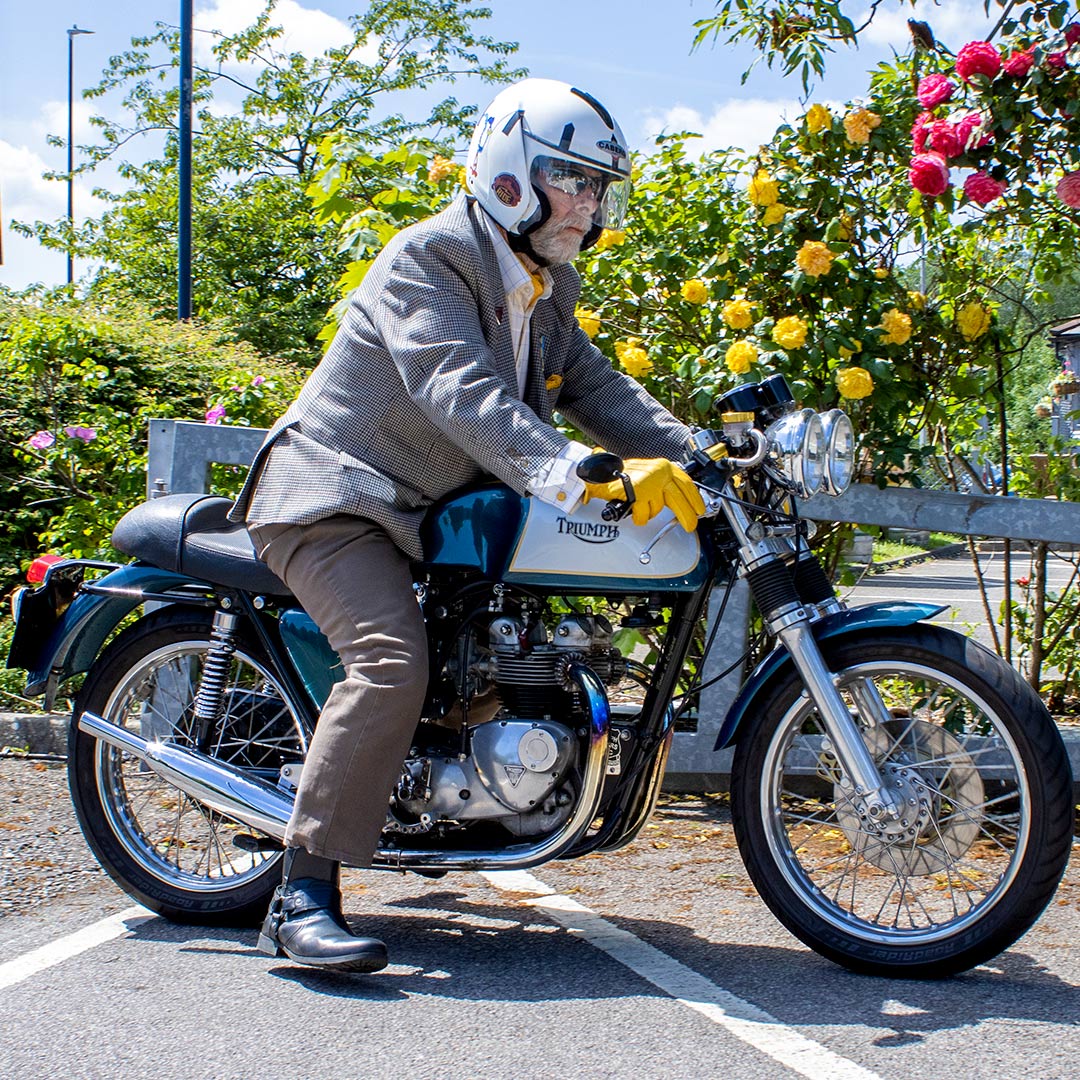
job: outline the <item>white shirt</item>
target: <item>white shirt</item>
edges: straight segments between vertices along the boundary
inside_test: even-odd
[[[543,289],[537,294],[533,277],[510,247],[501,229],[488,215],[484,214],[483,220],[495,249],[507,303],[507,311],[517,371],[518,395],[523,399],[529,365],[531,316],[536,304],[550,297],[552,285],[551,274],[547,268],[540,268],[537,276]],[[584,484],[573,471],[577,463],[592,453],[591,448],[571,440],[560,454],[551,460],[527,486],[530,494],[569,513],[576,509],[584,492]]]

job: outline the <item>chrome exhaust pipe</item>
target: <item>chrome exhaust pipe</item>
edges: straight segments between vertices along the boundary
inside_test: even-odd
[[[258,831],[283,842],[294,800],[275,786],[236,767],[174,743],[148,740],[93,713],[83,712],[77,722],[80,730],[136,757],[170,784],[212,809],[240,821]]]
[[[174,743],[150,741],[95,714],[84,711],[77,722],[80,730],[136,757],[173,786],[212,809],[236,819],[254,829],[283,842],[294,799],[275,786],[236,767]],[[583,785],[576,807],[562,827],[529,843],[478,851],[382,847],[374,855],[371,868],[401,870],[496,870],[527,869],[550,860],[569,850],[586,832],[597,814],[601,799],[607,759],[610,713],[602,683],[590,669],[577,662],[568,668],[568,676],[582,692],[590,722]]]

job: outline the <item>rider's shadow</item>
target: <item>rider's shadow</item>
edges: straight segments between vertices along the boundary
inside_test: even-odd
[[[322,995],[375,1001],[397,1000],[414,993],[470,1001],[542,1002],[578,998],[585,1000],[666,996],[658,988],[532,907],[481,900],[469,892],[439,885],[424,893],[390,899],[370,915],[347,915],[355,933],[376,934],[387,942],[392,967],[375,975],[332,975],[277,959],[270,962],[269,973]],[[940,981],[879,978],[852,974],[794,943],[789,947],[710,940],[679,923],[605,915],[609,923],[654,946],[708,980],[772,1014],[779,1022],[795,1026],[837,1025],[892,1030],[874,1040],[874,1046],[895,1047],[917,1043],[933,1032],[968,1027],[996,1017],[1065,1025],[1080,1022],[1080,989],[1037,965],[1018,945],[982,968]],[[256,931],[182,927],[155,918],[135,928],[133,938],[177,943],[184,952],[268,959],[255,952]]]

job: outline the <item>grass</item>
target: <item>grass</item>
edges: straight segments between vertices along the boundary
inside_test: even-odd
[[[873,562],[879,562],[886,561],[932,550],[960,542],[962,538],[951,534],[937,533],[931,533],[928,540],[917,543],[875,537],[873,543]]]

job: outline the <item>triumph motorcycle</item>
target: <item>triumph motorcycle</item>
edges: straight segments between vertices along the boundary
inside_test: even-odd
[[[744,580],[774,647],[749,675],[723,721],[715,747],[735,746],[730,795],[734,831],[751,880],[775,916],[810,948],[851,969],[888,976],[938,977],[984,962],[1017,941],[1049,903],[1069,856],[1072,819],[1070,766],[1060,735],[1038,696],[999,658],[956,632],[927,624],[941,607],[903,601],[847,608],[812,551],[795,499],[846,490],[857,453],[851,423],[843,412],[797,408],[783,377],[729,391],[720,401],[721,425],[693,433],[682,462],[707,504],[696,533],[686,533],[667,510],[641,528],[624,519],[631,498],[587,505],[570,515],[492,482],[465,489],[430,508],[423,529],[425,560],[415,566],[415,590],[429,633],[430,690],[392,798],[374,867],[437,876],[449,871],[523,868],[618,848],[637,837],[656,805],[677,720],[703,686],[688,662],[711,595],[721,612],[735,583]],[[244,528],[227,522],[228,499],[175,493],[140,504],[115,527],[114,545],[135,560],[125,565],[69,558],[36,568],[40,584],[14,596],[16,630],[8,665],[29,671],[28,692],[53,702],[64,679],[86,673],[74,707],[69,746],[70,790],[83,833],[104,869],[133,898],[171,920],[236,925],[261,919],[280,876],[282,840],[320,706],[343,671],[329,644],[283,583],[257,560]],[[651,667],[619,650],[608,611],[618,611],[620,628],[649,632],[661,643]],[[583,479],[600,483],[621,475],[621,460],[600,452],[578,466]],[[743,643],[720,642],[729,656]]]

